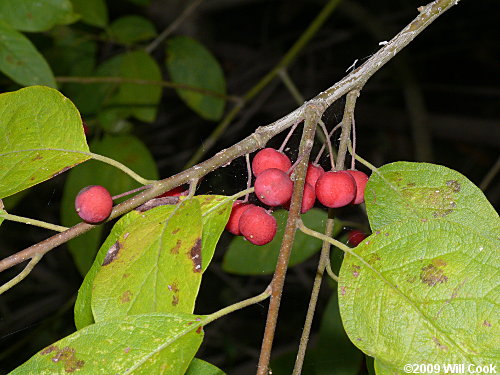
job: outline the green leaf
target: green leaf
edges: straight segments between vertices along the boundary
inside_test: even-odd
[[[200,326],[200,318],[194,315],[154,313],[140,315],[126,316],[96,323],[74,333],[43,349],[22,365],[10,373],[11,375],[32,374],[66,374],[75,372],[83,375],[106,374],[158,374],[183,375],[201,343],[204,334]]]
[[[108,117],[122,119],[131,116],[146,122],[152,122],[156,119],[157,107],[161,97],[161,85],[148,85],[128,83],[115,83],[111,84],[93,84],[85,85],[80,92],[74,99],[83,114],[94,114],[99,111],[103,118]],[[104,62],[97,70],[96,75],[100,77],[117,77],[157,81],[161,81],[161,72],[155,60],[144,51],[135,51],[116,56]],[[114,112],[111,117],[108,112]]]
[[[46,31],[50,29],[55,25],[61,25],[71,23],[77,20],[77,15],[73,13],[72,3],[68,0],[3,0],[0,3],[0,20],[10,24],[13,28],[21,31],[34,32]]]
[[[137,211],[133,210],[120,218],[113,227],[110,234],[100,248],[90,269],[86,274],[83,282],[79,289],[74,308],[74,313],[75,325],[77,329],[81,329],[86,326],[94,323],[94,318],[92,313],[91,304],[92,289],[94,280],[108,252],[112,252],[116,247],[116,243],[119,237],[124,233],[129,225],[142,214]]]
[[[52,71],[44,58],[38,51],[34,45],[22,34],[0,21],[0,71],[17,83],[24,86],[35,85],[44,85],[52,87],[56,87],[56,83]]]
[[[194,196],[199,201],[201,209],[202,215],[203,232],[202,239],[202,269],[204,273],[213,257],[217,243],[226,225],[231,213],[233,201],[228,199],[226,196],[209,195]]]
[[[331,374],[342,375],[350,375],[357,374],[364,359],[364,354],[354,346],[349,339],[343,327],[340,315],[337,295],[334,293],[330,299],[323,314],[317,342],[314,353],[315,359],[313,362],[316,364],[316,375],[327,375]],[[335,348],[335,355],[332,355],[332,348]]]
[[[245,275],[254,275],[271,274],[274,272],[286,223],[288,212],[284,210],[280,210],[273,213],[278,222],[278,229],[275,238],[268,244],[261,246],[257,246],[250,243],[240,236],[233,239],[224,257],[222,267],[227,272]],[[294,244],[290,258],[289,267],[302,262],[317,252],[321,246],[321,241],[310,237],[297,230],[295,237]],[[310,228],[320,232],[324,231],[325,224],[327,216],[325,210],[313,209],[302,215],[302,219],[305,225]],[[334,231],[334,236],[342,229],[337,222]]]
[[[499,227],[491,228],[491,221],[497,219],[498,215],[479,188],[457,171],[442,166],[425,163],[395,162],[379,168],[379,173],[373,173],[368,182],[365,193],[365,199],[367,211],[372,229],[374,231],[390,223],[411,218],[443,219],[465,225],[483,233],[488,233],[490,229],[497,230]]]
[[[46,180],[88,159],[88,150],[79,113],[73,104],[56,90],[47,87],[35,86],[8,93],[0,94],[0,139],[5,140],[0,143],[0,198],[8,196]]]
[[[498,253],[500,233],[498,229],[499,217],[489,222],[492,229],[492,236],[481,233],[482,228],[476,228],[474,221],[466,225],[442,219],[411,219],[383,226],[352,251],[357,255],[346,255],[340,272],[339,291],[340,310],[344,326],[352,342],[364,352],[376,359],[376,365],[403,373],[403,365],[409,363],[455,363],[488,364],[498,357],[498,338],[500,334],[497,316],[499,297],[499,260]]]
[[[185,375],[226,375],[224,372],[215,366],[205,361],[201,360],[195,357],[190,364],[187,370]]]
[[[201,281],[201,245],[202,227],[200,205],[196,199],[186,199],[175,209],[171,206],[160,206],[145,212],[128,227],[126,232],[118,238],[115,248],[104,261],[94,280],[92,295],[92,310],[96,322],[118,316],[157,311],[166,312],[192,312]]]
[[[107,31],[112,40],[123,44],[128,45],[154,38],[157,34],[154,24],[149,20],[143,17],[134,15],[130,15],[121,17],[114,21],[109,27]]]
[[[222,94],[226,94],[226,86],[223,71],[216,59],[205,47],[195,40],[185,36],[179,36],[170,39],[167,44],[167,57],[166,62],[167,68],[173,82],[192,86],[213,91]],[[187,90],[180,89],[176,91],[181,98],[192,110],[205,119],[216,121],[220,119],[223,114],[225,101],[223,99]]]
[[[64,226],[72,226],[81,221],[74,208],[74,200],[78,192],[83,188],[90,185],[101,185],[107,188],[113,196],[133,189],[141,185],[120,170],[99,161],[91,160],[70,172],[65,184],[61,205],[61,220]],[[155,161],[146,146],[137,138],[133,136],[105,136],[104,138],[93,142],[90,149],[94,152],[109,157],[122,163],[144,177],[150,179],[158,179],[158,173]],[[86,274],[92,263],[101,241],[103,227],[99,226],[91,231],[69,241],[68,245],[77,266],[82,275]]]
[[[105,28],[108,22],[108,13],[107,6],[105,0],[72,0],[75,11],[81,15],[81,20],[85,23],[90,25]]]

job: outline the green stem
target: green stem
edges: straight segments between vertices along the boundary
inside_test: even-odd
[[[331,267],[330,261],[330,257],[326,265],[326,269],[327,273],[334,281],[338,283],[339,279],[338,277],[333,271]]]
[[[42,259],[43,255],[39,254],[33,256],[30,261],[24,269],[19,274],[9,281],[0,287],[0,295],[14,286],[27,277],[30,272],[31,272],[38,262]]]
[[[105,163],[113,166],[119,169],[128,175],[135,180],[143,185],[148,185],[158,181],[154,180],[149,180],[142,177],[121,163],[113,159],[98,154],[92,153],[84,153],[90,155],[94,159]]]
[[[290,65],[299,53],[309,42],[314,36],[340,2],[340,0],[330,0],[318,14],[314,20],[294,44],[283,57],[280,62],[243,96],[242,102],[236,105],[217,126],[212,133],[203,143],[188,162],[185,167],[190,167],[200,161],[208,150],[212,148],[220,136],[230,124],[234,117],[239,113],[246,103],[252,99],[274,79],[282,69]]]
[[[353,154],[353,150],[351,145],[349,142],[347,146],[350,154],[355,157],[355,159],[365,166],[371,170],[376,173],[379,173],[378,168],[373,165],[363,158],[358,155],[360,154]]]
[[[0,213],[0,217],[1,217],[7,220],[23,223],[29,225],[31,225],[36,226],[55,231],[60,232],[66,231],[66,230],[70,228],[53,224],[38,220],[32,219],[11,214],[7,213]]]
[[[301,220],[298,220],[298,229],[299,229],[304,233],[311,236],[315,237],[323,241],[329,242],[331,244],[335,246],[341,250],[345,252],[355,256],[356,257],[360,257],[353,253],[351,249],[352,248],[350,248],[341,242],[331,237],[315,231],[310,229],[305,226]]]
[[[202,325],[206,325],[228,314],[246,307],[260,302],[270,297],[272,293],[271,286],[268,286],[265,291],[258,295],[236,303],[232,305],[226,307],[216,312],[209,315],[202,319]]]
[[[204,213],[202,216],[206,216],[207,215],[221,206],[232,200],[233,201],[241,197],[251,193],[254,192],[254,186],[250,188],[246,189],[228,197]]]

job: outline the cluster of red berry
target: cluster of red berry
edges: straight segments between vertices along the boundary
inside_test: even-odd
[[[311,163],[308,167],[302,200],[301,213],[305,213],[313,207],[317,199],[322,204],[327,207],[336,208],[351,204],[359,204],[363,202],[364,192],[368,177],[364,172],[354,170],[325,172],[321,166]],[[279,206],[289,209],[294,183],[290,176],[292,164],[289,158],[281,152],[271,148],[265,148],[257,153],[252,162],[252,171],[255,176],[254,189],[257,199],[265,205],[273,208]],[[276,219],[265,208],[237,200],[233,205],[232,211],[226,229],[234,235],[242,235],[253,244],[262,245],[269,243],[274,238],[277,228]],[[92,185],[81,190],[76,197],[75,206],[78,215],[85,221],[92,224],[97,224],[107,219],[112,211],[113,200],[107,189],[98,185]],[[178,187],[158,196],[177,196],[183,194],[184,188]]]
[[[311,163],[308,167],[302,200],[301,213],[305,213],[313,207],[317,198],[325,207],[336,208],[352,204],[361,204],[364,199],[364,192],[368,177],[365,173],[355,170],[325,172],[321,166]],[[271,207],[281,206],[288,209],[290,204],[294,184],[290,177],[292,166],[290,159],[283,153],[271,148],[265,148],[257,153],[252,162],[252,171],[255,176],[254,189],[257,198],[264,204]],[[248,203],[238,201],[234,203],[226,229],[234,235],[242,235],[253,244],[262,245],[269,243],[275,236],[277,227],[275,218],[264,208]]]

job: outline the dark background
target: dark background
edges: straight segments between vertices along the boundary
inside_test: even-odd
[[[433,162],[459,171],[479,186],[485,187],[484,193],[496,208],[500,199],[500,185],[497,177],[486,186],[484,180],[499,158],[500,133],[498,112],[500,103],[498,37],[494,37],[498,27],[499,2],[464,0],[434,22],[403,51],[371,78],[359,97],[355,113],[359,154],[377,166],[400,160]],[[224,70],[229,94],[242,96],[277,63],[321,9],[325,1],[206,0],[175,33],[192,36],[200,41],[216,56]],[[342,78],[356,59],[360,65],[381,47],[377,43],[390,39],[416,16],[420,1],[343,1],[325,24],[289,67],[288,72],[305,99],[310,99]],[[0,297],[0,373],[8,372],[42,348],[74,331],[72,312],[75,296],[82,279],[63,246],[48,254],[27,279]],[[162,178],[177,173],[215,127],[214,123],[202,120],[186,107],[173,90],[165,89],[156,123],[146,126],[136,125],[133,132],[145,142],[157,161]],[[215,323],[208,330],[198,356],[219,366],[229,374],[251,374],[255,371],[267,309],[265,302],[233,314]],[[292,352],[297,348],[317,261],[317,256],[289,270],[275,344],[275,354]],[[232,237],[223,235],[213,263],[204,277],[196,312],[208,313],[247,297],[260,293],[270,280],[270,276],[254,277],[233,276],[222,271],[219,262]],[[253,132],[257,127],[274,121],[296,108],[296,103],[279,79],[274,79],[242,112],[206,156],[231,145]],[[59,219],[59,207],[65,175],[32,188],[12,213],[57,223]],[[141,14],[151,19],[160,31],[169,25],[187,5],[185,1],[156,0],[146,9],[121,1],[108,1],[111,20],[126,14]],[[0,253],[3,257],[46,238],[46,231],[5,221],[0,228]],[[231,194],[244,188],[246,183],[245,163],[241,159],[209,176],[199,189],[203,192]],[[326,112],[323,120],[330,128],[341,119],[343,105],[342,99]],[[102,42],[98,57],[103,61],[117,51],[117,47]],[[320,298],[318,319],[333,289],[325,284]],[[365,223],[362,211],[344,212],[345,218]],[[13,276],[22,268],[15,268],[2,274],[2,283]],[[289,145],[294,150],[301,135],[298,131]],[[285,135],[280,135],[269,144],[278,147]],[[312,343],[314,347],[319,318],[313,328]],[[163,62],[162,47],[153,54]],[[359,373],[365,372],[361,363]]]

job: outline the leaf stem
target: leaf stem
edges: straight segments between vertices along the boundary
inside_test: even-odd
[[[306,234],[317,238],[323,241],[329,242],[331,244],[335,246],[341,250],[354,256],[358,258],[360,257],[356,255],[356,254],[352,252],[351,248],[350,248],[341,242],[331,237],[308,228],[303,224],[302,220],[299,219],[297,225],[299,230]]]
[[[353,152],[352,146],[349,142],[347,146],[348,147],[349,153],[358,161],[362,164],[364,165],[371,170],[376,173],[379,173],[378,168],[373,165],[363,158],[356,153],[355,155]]]
[[[96,154],[91,152],[87,154],[92,157],[92,159],[100,161],[119,169],[128,175],[135,180],[143,185],[150,185],[158,181],[154,180],[149,180],[142,177],[126,166],[119,162],[115,160],[102,155]]]
[[[33,256],[30,261],[26,266],[19,274],[9,281],[0,287],[0,295],[11,288],[17,284],[29,275],[29,274],[40,260],[42,259],[43,255],[39,254]]]
[[[0,213],[0,217],[4,218],[4,219],[16,222],[24,223],[24,224],[36,226],[51,230],[58,232],[62,232],[68,229],[70,229],[66,227],[57,225],[38,220],[33,219],[19,216],[11,214],[4,212],[6,213]]]
[[[202,324],[206,325],[221,317],[233,312],[254,304],[258,303],[270,297],[272,293],[272,291],[270,284],[265,290],[265,291],[258,295],[236,303],[232,305],[228,306],[209,315],[202,319]]]

